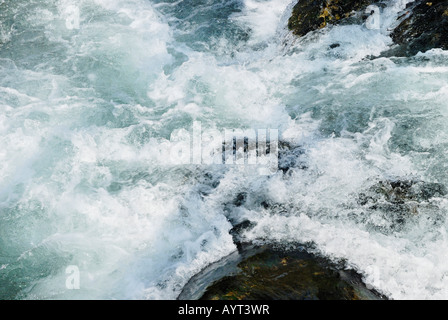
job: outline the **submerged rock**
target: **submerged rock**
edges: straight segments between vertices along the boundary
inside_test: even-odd
[[[358,13],[366,9],[371,4],[375,2],[371,0],[300,0],[293,8],[292,16],[290,18],[288,24],[289,29],[297,36],[303,36],[312,31],[323,28],[329,24],[338,24],[347,20],[347,18],[354,17]]]
[[[257,248],[253,247],[247,247],[240,252],[232,255],[210,266],[191,279],[178,298],[182,300],[198,299],[205,300],[373,300],[384,298],[377,293],[368,289],[362,282],[359,276],[353,272],[337,269],[328,262],[304,251],[286,251],[268,247]]]
[[[382,200],[391,204],[399,204],[414,203],[418,204],[429,200],[436,197],[446,196],[448,192],[447,188],[443,185],[438,183],[429,183],[421,181],[411,180],[384,180],[376,184],[369,189],[369,196],[363,193],[360,196],[360,204],[365,205],[369,203],[374,204]]]
[[[391,34],[392,38],[397,45],[388,52],[388,55],[403,56],[413,56],[419,52],[423,52],[435,48],[448,49],[448,1],[444,0],[434,0],[430,1],[415,1],[408,4],[407,10],[402,17],[399,17],[402,21]]]
[[[386,234],[393,232],[400,232],[410,223],[415,222],[423,213],[426,220],[435,226],[444,221],[443,216],[436,204],[432,200],[446,196],[448,192],[447,188],[443,185],[438,183],[431,183],[415,180],[398,180],[386,180],[380,181],[358,195],[357,203],[366,209],[351,218],[361,223],[376,229]]]

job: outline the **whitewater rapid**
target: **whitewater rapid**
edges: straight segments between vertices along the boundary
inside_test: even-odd
[[[437,49],[411,58],[372,58],[393,44],[388,31],[408,1],[391,1],[382,11],[380,30],[372,30],[363,25],[343,25],[325,29],[303,39],[294,39],[285,28],[293,3],[289,0],[151,0],[0,0],[0,299],[175,299],[189,279],[208,265],[237,250],[229,233],[233,224],[249,219],[256,226],[243,234],[246,240],[286,244],[309,244],[311,250],[353,268],[375,289],[393,299],[448,299],[447,197],[435,197],[420,205],[419,212],[397,230],[389,212],[368,209],[358,202],[360,194],[384,179],[412,179],[448,185],[446,145],[448,141],[448,53]],[[163,150],[173,136],[191,128],[199,120],[204,128],[222,130],[226,128],[278,129],[282,139],[301,147],[300,165],[268,176],[251,174],[230,166],[168,165]],[[80,290],[69,290],[66,285],[67,266],[78,266],[80,273]],[[67,8],[73,6],[79,9],[79,28],[66,28]],[[240,194],[246,194],[245,204],[236,207],[232,202]]]

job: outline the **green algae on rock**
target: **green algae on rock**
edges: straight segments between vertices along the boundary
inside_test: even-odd
[[[251,247],[243,250],[238,254],[232,256],[205,270],[191,280],[178,299],[225,300],[370,300],[381,299],[381,295],[367,289],[358,276],[351,272],[336,268],[326,261],[311,254],[301,250],[287,251],[281,250],[270,247],[256,248]]]
[[[289,29],[297,36],[303,36],[312,31],[320,29],[330,24],[338,24],[350,17],[352,17],[355,13],[367,8],[368,4],[369,5],[375,2],[371,0],[362,0],[358,1],[348,0],[300,0],[293,8],[292,16],[290,18],[288,24]]]

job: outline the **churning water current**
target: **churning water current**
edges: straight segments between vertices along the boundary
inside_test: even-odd
[[[448,138],[448,53],[437,49],[409,58],[369,58],[378,55],[392,43],[388,32],[408,1],[389,1],[381,16],[381,28],[375,31],[363,25],[346,25],[329,28],[302,39],[294,39],[285,28],[292,7],[291,0],[0,0],[0,298],[33,299],[134,299],[175,299],[189,279],[203,268],[236,250],[229,232],[233,224],[249,219],[256,226],[242,234],[249,241],[309,244],[311,250],[357,270],[367,283],[392,299],[448,298],[447,196],[438,195],[400,206],[412,213],[392,212],[385,198],[380,206],[359,200],[384,180],[420,181],[448,186],[447,156]],[[298,148],[287,174],[281,171],[269,176],[253,175],[230,166],[168,166],[162,150],[180,130],[190,130],[196,120],[208,129],[241,128],[276,128],[283,141],[293,141]],[[80,290],[66,289],[66,266],[78,266],[81,278]],[[66,21],[69,7],[79,10],[79,28],[69,28]],[[236,206],[233,200],[244,193],[245,203]]]

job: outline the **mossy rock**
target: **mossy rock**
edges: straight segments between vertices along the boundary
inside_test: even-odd
[[[352,1],[354,0],[300,0],[293,8],[292,16],[290,18],[288,24],[289,29],[297,36],[303,36],[312,31],[321,29],[330,24],[338,24],[353,16],[357,12],[365,10],[370,4],[374,3],[374,1],[368,0]]]
[[[301,250],[288,251],[267,247],[261,248],[246,248],[236,256],[231,257],[218,263],[218,267],[212,266],[193,278],[179,298],[183,299],[218,300],[369,300],[382,298],[379,294],[366,288],[358,275],[352,272],[336,268],[327,261]]]

